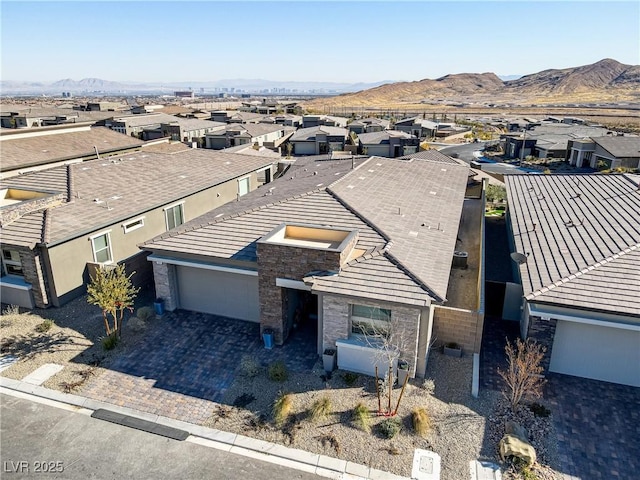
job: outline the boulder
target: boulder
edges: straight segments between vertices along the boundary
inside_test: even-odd
[[[507,421],[505,424],[505,430],[506,434],[509,434],[517,437],[523,441],[528,443],[528,434],[525,428],[519,424],[513,421]]]
[[[146,322],[143,320],[137,317],[133,317],[128,320],[126,324],[128,328],[135,332],[139,332],[143,331],[146,327]]]
[[[536,462],[536,453],[534,448],[527,442],[511,434],[507,434],[500,440],[499,449],[501,460],[505,461],[506,457],[512,456],[520,458],[529,466]]]

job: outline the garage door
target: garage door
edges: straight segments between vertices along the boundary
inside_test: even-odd
[[[181,309],[214,314],[239,319],[259,322],[258,277],[249,275],[210,270],[183,266],[177,266],[178,293]]]
[[[550,364],[550,370],[554,372],[633,386],[640,386],[640,332],[636,331],[564,321],[557,322]]]

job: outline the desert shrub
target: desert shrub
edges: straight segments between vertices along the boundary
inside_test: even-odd
[[[277,397],[273,405],[272,411],[275,424],[279,426],[283,425],[289,416],[291,412],[293,403],[293,397],[291,394],[287,394],[280,392]]]
[[[412,410],[412,422],[413,428],[416,434],[423,437],[428,433],[431,428],[431,420],[425,408],[422,407],[418,407]]]
[[[344,381],[347,386],[353,386],[359,377],[358,374],[351,372],[345,372],[342,376],[343,381]]]
[[[336,437],[332,434],[326,434],[315,438],[318,438],[324,448],[328,446],[332,447],[335,451],[337,455],[340,455],[341,449],[339,442]]]
[[[118,338],[115,332],[106,337],[103,337],[101,342],[104,349],[105,350],[111,350],[115,348],[118,342]]]
[[[13,315],[19,315],[19,306],[17,305],[7,305],[2,313],[4,315],[8,315],[6,316]]]
[[[309,411],[309,416],[313,421],[317,421],[323,419],[331,413],[331,401],[328,396],[324,396],[315,401],[312,405]]]
[[[524,396],[540,397],[542,393],[542,387],[545,381],[541,374],[543,373],[544,369],[541,364],[546,348],[542,345],[530,340],[524,341],[517,339],[515,345],[508,341],[505,348],[508,364],[507,370],[498,369],[498,374],[505,380],[506,387],[503,391],[504,398],[508,399],[514,411]]]
[[[240,375],[245,377],[252,378],[256,377],[260,372],[261,367],[260,367],[259,363],[249,356],[245,356],[241,359],[240,366]]]
[[[535,416],[540,417],[549,417],[551,413],[551,411],[543,405],[537,402],[533,403],[529,405],[530,410],[534,413]]]
[[[288,379],[288,371],[286,366],[282,360],[279,360],[269,365],[268,372],[269,379],[273,381],[283,382]]]
[[[50,330],[53,325],[52,321],[48,319],[46,319],[41,323],[37,325],[36,324],[35,330],[39,333],[44,333]]]
[[[154,310],[151,307],[145,306],[138,309],[137,312],[136,316],[140,319],[144,321],[146,321],[153,317],[155,314]]]
[[[388,439],[391,439],[397,435],[400,431],[402,427],[402,422],[400,418],[396,417],[389,417],[384,420],[380,423],[378,427],[381,435]]]
[[[424,392],[428,394],[433,395],[435,391],[435,381],[431,378],[427,378],[425,379],[424,379],[421,385],[422,390],[424,390]]]
[[[371,429],[370,424],[370,413],[366,406],[362,403],[358,403],[354,409],[352,415],[352,420],[356,427],[368,433]]]

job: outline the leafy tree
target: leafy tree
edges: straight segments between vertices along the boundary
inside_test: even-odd
[[[131,278],[135,271],[128,275],[126,274],[124,265],[119,265],[114,268],[106,268],[102,266],[96,270],[95,275],[91,277],[91,281],[87,288],[88,292],[88,303],[99,306],[102,310],[106,333],[109,336],[113,334],[120,336],[123,317],[125,308],[133,312],[133,303],[140,288],[132,286]],[[113,328],[110,327],[108,316],[111,316],[113,323]]]
[[[547,348],[531,340],[523,341],[518,338],[514,346],[508,340],[505,349],[508,363],[508,367],[506,371],[499,368],[498,373],[504,380],[507,386],[507,390],[502,393],[510,403],[514,411],[524,396],[540,397],[542,393],[542,387],[546,381],[542,376],[543,368],[540,364]]]
[[[486,191],[486,200],[489,202],[502,202],[506,200],[506,190],[504,186],[498,185],[488,184]]]

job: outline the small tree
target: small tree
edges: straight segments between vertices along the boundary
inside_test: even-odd
[[[106,333],[108,336],[113,334],[120,336],[122,321],[125,309],[133,310],[133,302],[140,288],[132,286],[131,279],[134,272],[126,276],[124,265],[119,265],[112,269],[101,267],[97,269],[88,286],[88,303],[99,306],[102,310]],[[110,315],[113,320],[113,328],[110,327],[108,316]]]
[[[502,393],[510,403],[514,411],[524,396],[540,397],[542,393],[542,387],[546,381],[542,376],[543,368],[540,364],[547,348],[531,340],[523,341],[518,338],[514,346],[508,339],[505,348],[508,363],[508,367],[506,371],[499,368],[498,373],[504,380],[507,386],[507,390]]]
[[[506,200],[506,190],[504,186],[498,185],[488,184],[486,191],[486,200],[489,202],[502,202]]]

